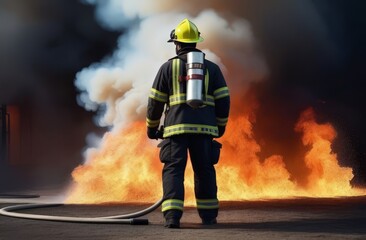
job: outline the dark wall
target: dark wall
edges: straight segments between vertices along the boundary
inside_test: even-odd
[[[6,161],[1,162],[0,171],[0,189],[9,189],[28,187],[60,185],[68,181],[72,169],[82,161],[82,151],[86,145],[85,139],[88,133],[95,132],[101,134],[104,130],[95,127],[92,114],[77,105],[76,100],[77,93],[74,84],[75,74],[83,68],[100,60],[112,52],[116,44],[116,40],[120,33],[104,31],[95,21],[93,8],[78,1],[45,1],[41,0],[23,1],[8,0],[0,2],[0,29],[1,33],[0,48],[1,52],[0,59],[1,68],[0,75],[0,103],[5,104],[12,108],[11,117],[14,121],[19,117],[17,124],[13,124],[11,154]]]

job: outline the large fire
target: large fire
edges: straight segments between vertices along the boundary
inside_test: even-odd
[[[302,134],[302,141],[308,150],[304,159],[307,172],[306,186],[300,185],[293,180],[282,156],[274,155],[265,159],[259,159],[260,146],[254,138],[252,128],[248,115],[236,116],[230,118],[226,133],[220,140],[223,144],[220,161],[216,166],[217,174],[218,196],[219,200],[234,200],[276,198],[288,198],[297,196],[320,197],[352,196],[365,194],[364,190],[351,188],[350,181],[353,176],[351,168],[339,166],[337,156],[331,149],[332,142],[336,136],[336,130],[329,124],[320,124],[316,122],[315,115],[311,108],[302,113],[294,130]],[[86,163],[77,167],[72,173],[74,184],[66,201],[70,203],[136,202],[154,202],[162,197],[161,174],[162,165],[158,156],[157,141],[147,139],[146,134],[146,127],[144,122],[137,122],[121,130],[107,133],[104,137],[101,146],[88,150]],[[193,204],[194,200],[193,185],[193,174],[189,163],[185,180],[187,204]]]

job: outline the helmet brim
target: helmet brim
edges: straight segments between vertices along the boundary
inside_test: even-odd
[[[166,42],[175,42],[190,43],[197,43],[202,42],[205,40],[201,37],[200,36],[197,40],[185,39],[178,39],[180,40],[174,39],[170,39]]]

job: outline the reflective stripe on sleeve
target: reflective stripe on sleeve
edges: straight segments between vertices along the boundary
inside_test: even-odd
[[[146,123],[147,127],[153,128],[158,127],[160,123],[160,119],[156,120],[152,120],[148,118],[146,118]]]
[[[183,207],[184,203],[182,200],[176,199],[167,199],[169,200],[165,200],[162,204],[162,212],[163,212],[174,209],[183,211]]]
[[[216,119],[218,127],[219,126],[226,126],[227,122],[228,122],[228,118],[219,118],[217,117]]]
[[[229,96],[229,91],[228,87],[223,87],[221,88],[220,88],[214,91],[214,99],[216,100],[224,97]]]
[[[156,100],[161,102],[166,103],[168,99],[168,94],[161,92],[153,88],[151,88],[149,97]]]
[[[197,199],[196,202],[197,205],[197,209],[218,209],[219,207],[219,203],[218,199]]]

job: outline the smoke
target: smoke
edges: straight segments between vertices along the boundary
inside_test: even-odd
[[[230,21],[214,9],[209,9],[205,6],[199,4],[193,7],[182,1],[122,1],[91,1],[87,3],[96,5],[96,14],[102,25],[110,29],[127,28],[125,33],[120,36],[117,48],[112,57],[83,69],[77,74],[75,84],[81,92],[78,98],[78,103],[88,110],[99,111],[98,125],[103,126],[113,126],[118,128],[136,120],[144,121],[146,114],[147,97],[155,76],[160,66],[167,60],[175,55],[175,46],[166,42],[171,31],[183,18],[189,18],[197,25],[205,41],[197,46],[206,53],[206,57],[220,65],[223,70],[229,86],[233,95],[243,95],[248,88],[250,83],[263,80],[269,72],[266,65],[256,48],[254,38],[248,21],[239,17],[231,16]],[[191,15],[190,8],[202,10],[196,15]]]

